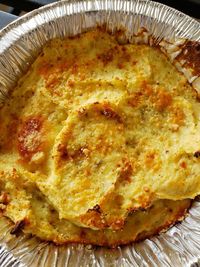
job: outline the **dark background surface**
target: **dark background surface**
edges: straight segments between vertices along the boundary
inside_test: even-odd
[[[0,30],[5,26],[17,18],[17,16],[10,14],[0,11]]]
[[[156,1],[167,5],[175,8],[193,17],[200,19],[200,0],[156,0]]]
[[[4,4],[13,8],[9,10],[14,14],[19,15],[21,11],[29,12],[30,11],[34,9],[42,6],[46,4],[56,2],[55,0],[0,0],[0,4]],[[157,2],[160,2],[169,6],[171,6],[189,15],[200,19],[200,0],[157,0]]]

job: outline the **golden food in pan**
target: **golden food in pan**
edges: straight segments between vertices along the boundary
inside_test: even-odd
[[[15,223],[12,233],[15,234],[21,230],[58,244],[72,242],[110,246],[125,244],[143,239],[166,229],[184,216],[193,199],[200,193],[200,125],[199,120],[200,104],[195,91],[185,78],[170,62],[158,47],[139,44],[123,44],[118,40],[118,36],[107,33],[103,30],[95,30],[62,40],[54,39],[47,44],[27,72],[20,80],[0,110],[0,203],[1,213]]]

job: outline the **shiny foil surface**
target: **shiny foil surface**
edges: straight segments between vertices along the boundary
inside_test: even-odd
[[[182,53],[182,47],[187,40],[200,41],[200,23],[186,15],[164,5],[146,0],[96,0],[68,1],[64,0],[44,7],[27,14],[9,25],[0,32],[0,104],[2,104],[9,95],[9,91],[15,84],[18,79],[27,69],[36,57],[45,43],[52,38],[70,36],[86,31],[98,25],[105,25],[108,30],[114,32],[118,29],[125,29],[125,34],[124,38],[133,43],[146,43],[159,45],[172,61],[199,93],[200,89],[200,77],[192,75],[192,70],[184,66],[184,60],[180,61],[176,57]],[[0,218],[0,266],[60,267],[93,266],[99,267],[106,266],[130,266],[149,267],[153,266],[178,267],[194,266],[200,256],[200,203],[198,197],[193,203],[192,207],[184,220],[172,227],[166,232],[152,238],[139,243],[114,249],[100,248],[90,246],[76,245],[57,246],[51,243],[41,241],[34,237],[23,235],[16,237],[10,234],[13,224],[5,218]]]

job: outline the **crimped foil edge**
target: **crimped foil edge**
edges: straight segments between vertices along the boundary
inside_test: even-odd
[[[128,1],[124,0],[96,0],[94,1],[65,1],[50,5],[30,13],[8,26],[0,32],[0,92],[2,92],[0,99],[4,101],[15,82],[30,65],[41,48],[49,39],[77,34],[97,25],[106,24],[109,30],[113,31],[122,27],[126,29],[126,37],[131,42],[143,42],[156,43],[183,72],[191,83],[197,82],[196,88],[198,92],[198,76],[194,77],[190,68],[185,70],[177,59],[186,40],[200,41],[200,24],[182,13],[163,5],[145,0]],[[24,235],[17,238],[9,234],[12,224],[3,218],[0,219],[0,232],[2,248],[0,252],[0,265],[5,266],[40,266],[44,267],[55,266],[188,266],[198,260],[200,248],[199,242],[200,238],[200,227],[198,222],[200,218],[200,204],[197,200],[190,209],[189,215],[182,223],[175,226],[165,233],[144,241],[140,243],[111,250],[104,248],[95,249],[89,246],[76,245],[62,246],[58,247],[52,244],[41,242],[34,238]],[[141,37],[140,31],[141,27],[147,30],[146,35]]]

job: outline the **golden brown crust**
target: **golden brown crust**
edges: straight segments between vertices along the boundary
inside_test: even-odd
[[[147,233],[143,232],[138,235],[135,241],[135,242],[139,242],[145,240],[146,238],[150,238],[161,233],[166,232],[169,228],[173,226],[179,222],[181,222],[187,215],[188,211],[192,204],[192,201],[189,202],[188,207],[184,207],[180,209],[174,217],[174,218],[166,222],[161,226],[155,229],[152,230],[154,231]]]
[[[52,241],[58,244],[76,243],[91,244],[101,246],[115,247],[121,245],[129,244],[132,242],[138,241],[158,233],[176,222],[177,220],[182,219],[191,204],[191,200],[175,201],[161,200],[157,201],[150,207],[146,210],[136,211],[129,215],[122,230],[113,231],[108,229],[104,230],[93,230],[86,228],[78,227],[65,220],[60,220],[58,214],[52,206],[45,201],[45,197],[34,184],[27,179],[29,178],[27,174],[24,177],[14,169],[12,173],[4,173],[0,176],[1,188],[4,190],[2,198],[7,200],[7,196],[5,199],[5,193],[9,195],[9,203],[7,203],[4,212],[4,216],[10,217],[13,213],[13,207],[20,217],[15,221],[15,225],[12,231],[12,234],[19,234],[22,229],[26,233],[32,233],[37,235],[43,240]],[[100,210],[99,206],[94,207],[94,211],[100,214]],[[10,183],[5,186],[5,176]]]
[[[64,40],[55,39],[49,42],[28,72],[20,81],[13,93],[12,97],[0,111],[0,170],[5,170],[0,176],[0,209],[2,214],[12,219],[16,223],[11,233],[16,234],[21,230],[59,244],[73,242],[113,247],[143,239],[168,227],[183,216],[191,201],[200,191],[199,172],[199,105],[193,92],[183,75],[179,73],[158,48],[142,45],[127,44],[124,30],[117,31],[114,35],[106,33],[106,29],[99,29]],[[176,60],[182,61],[184,67],[194,69],[194,74],[199,75],[199,43],[185,42],[181,53]],[[140,34],[147,35],[147,31],[142,28]]]
[[[28,118],[23,122],[18,134],[18,148],[20,156],[25,160],[30,160],[33,155],[34,154],[40,151],[41,151],[42,139],[42,134],[41,132],[43,120],[41,117],[37,116],[38,117],[34,117]]]
[[[181,53],[178,55],[177,60],[180,61],[184,61],[183,67],[188,68],[192,70],[193,75],[198,76],[200,76],[200,42],[196,41],[186,41],[184,45],[181,48]]]
[[[102,246],[110,248],[115,248],[118,246],[122,246],[129,245],[134,242],[140,242],[146,239],[167,231],[168,229],[177,223],[182,221],[187,215],[188,209],[191,207],[192,201],[189,201],[188,203],[179,209],[178,209],[177,213],[173,214],[173,218],[171,218],[167,221],[163,221],[162,225],[156,228],[153,228],[149,230],[141,232],[136,236],[131,236],[131,232],[128,239],[130,240],[123,240],[123,238],[114,242],[108,238],[105,238],[105,234],[103,232],[99,235],[98,236],[98,243],[95,242],[90,239],[88,239],[87,229],[83,228],[81,230],[77,239],[66,241],[61,242],[55,239],[53,242],[59,245],[75,243],[79,243],[87,245]]]

